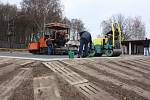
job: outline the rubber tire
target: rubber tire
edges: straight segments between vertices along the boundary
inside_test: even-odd
[[[105,53],[107,57],[112,57],[113,55],[113,50],[106,50]]]
[[[89,53],[89,57],[94,57],[96,55],[95,50],[93,50]]]

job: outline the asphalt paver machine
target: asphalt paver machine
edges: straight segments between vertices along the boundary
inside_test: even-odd
[[[68,25],[59,23],[49,23],[45,25],[45,26],[46,31],[45,32],[33,33],[31,35],[31,41],[28,45],[28,49],[30,53],[37,54],[47,54],[48,48],[47,50],[46,39],[50,37],[52,42],[52,46],[53,52],[52,54],[66,54],[68,53],[68,49],[72,49],[71,46],[69,47],[65,44],[69,41],[70,29]],[[77,48],[76,48],[72,51],[77,51]]]

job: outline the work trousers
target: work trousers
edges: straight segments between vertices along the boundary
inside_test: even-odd
[[[146,56],[150,56],[149,47],[144,47],[144,55]]]
[[[82,39],[81,37],[80,42],[80,43],[78,55],[81,56],[85,57],[88,56],[88,41],[87,43],[86,39]],[[84,53],[83,51],[84,48]]]
[[[52,53],[52,46],[50,44],[48,47],[48,55],[51,55]]]

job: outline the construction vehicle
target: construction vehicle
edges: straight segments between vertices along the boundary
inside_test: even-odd
[[[50,38],[52,42],[52,47],[53,51],[52,54],[66,54],[68,53],[68,49],[72,50],[73,51],[77,51],[77,48],[76,48],[71,47],[71,45],[67,45],[65,44],[69,41],[70,29],[68,25],[59,23],[49,23],[45,25],[45,26],[46,31],[45,32],[37,33],[32,33],[31,36],[31,41],[28,45],[28,49],[30,53],[37,54],[47,54],[48,52],[47,46],[46,43],[46,39],[50,37]]]
[[[112,23],[112,26],[111,31],[105,34],[105,38],[97,38],[93,40],[93,48],[90,53],[90,56],[103,56],[101,55],[106,54],[106,56],[111,57],[116,56],[120,56],[122,53],[121,44],[122,38],[122,34],[121,29],[119,25],[120,24]]]

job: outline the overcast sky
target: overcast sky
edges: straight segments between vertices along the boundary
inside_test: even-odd
[[[127,17],[130,16],[130,17],[141,16],[142,19],[146,26],[146,32],[148,37],[150,38],[150,12],[149,14],[150,6],[150,0],[61,0],[61,1],[64,6],[64,14],[69,18],[80,18],[85,24],[87,28],[95,38],[99,33],[100,35],[100,25],[101,21],[105,20],[112,16],[112,15],[121,14]],[[19,4],[21,0],[0,0],[0,1],[7,2],[7,1],[11,3],[12,4]]]

